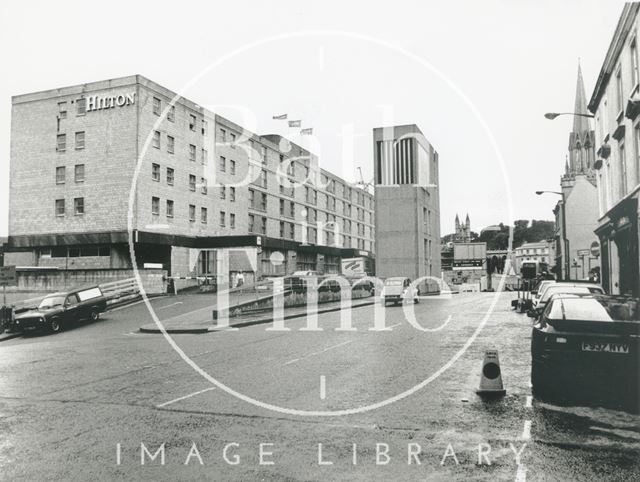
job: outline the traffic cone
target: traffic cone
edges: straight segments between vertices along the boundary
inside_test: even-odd
[[[497,350],[486,350],[485,353],[481,375],[479,389],[475,392],[482,396],[503,396],[506,392],[502,381],[500,364]]]

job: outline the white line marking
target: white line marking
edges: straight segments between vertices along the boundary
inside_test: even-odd
[[[529,419],[524,422],[524,426],[521,438],[524,440],[530,440],[531,436],[531,427],[532,423]]]
[[[532,396],[528,396],[526,397],[525,408],[532,408]]]
[[[180,301],[179,301],[171,304],[167,305],[157,308],[159,310],[165,309],[176,305],[180,305],[184,303]]]
[[[354,340],[349,340],[333,346],[331,346],[326,348],[320,351],[311,353],[302,357],[290,360],[288,362],[284,363],[284,365],[288,365],[296,362],[313,356],[322,354],[332,349],[339,348],[337,347],[343,346],[352,342]]]
[[[525,482],[526,480],[527,469],[525,465],[521,464],[518,467],[515,480],[517,482]]]
[[[326,379],[324,375],[321,375],[320,378],[320,399],[323,400],[326,398]]]
[[[398,326],[402,324],[402,322],[398,322],[400,323],[397,323],[391,326],[390,326],[386,328],[391,329]]]
[[[109,312],[113,312],[128,308],[144,302],[144,300],[138,300],[138,301],[119,307],[107,310]]]
[[[157,405],[156,404],[156,408],[160,408],[191,397],[216,389],[216,387],[209,387],[209,388],[195,392],[185,396],[177,398],[173,400]]]

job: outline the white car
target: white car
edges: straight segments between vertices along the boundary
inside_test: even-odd
[[[545,288],[540,296],[537,304],[534,309],[537,313],[541,313],[543,311],[551,296],[555,294],[604,294],[602,287],[596,284],[592,283],[560,282],[549,285]]]
[[[554,280],[544,280],[540,282],[541,283],[537,286],[537,290],[535,294],[532,299],[532,303],[534,308],[538,303],[541,297],[544,290],[549,286],[558,283]]]
[[[389,302],[396,304],[408,301],[412,301],[415,303],[419,303],[419,294],[417,288],[413,287],[409,278],[405,277],[392,277],[386,279],[381,294],[381,301],[385,306]]]

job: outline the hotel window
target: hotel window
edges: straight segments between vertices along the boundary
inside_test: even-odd
[[[202,207],[201,210],[201,223],[203,224],[207,224],[207,208]]]
[[[167,152],[174,155],[175,141],[174,137],[171,136],[167,136]]]
[[[152,180],[158,182],[160,181],[160,165],[155,163],[152,163]]]
[[[220,131],[220,137],[222,142],[226,142],[226,130],[221,128]]]
[[[266,234],[267,224],[267,218],[265,217],[261,217],[261,234]]]
[[[55,215],[58,216],[64,216],[65,214],[65,200],[63,199],[59,199],[55,200]]]
[[[205,195],[207,194],[207,182],[206,178],[202,177],[201,178],[201,193]]]
[[[229,221],[230,227],[231,229],[235,229],[235,215],[234,213],[230,213],[229,217]]]
[[[616,75],[616,88],[617,104],[617,108],[618,112],[622,111],[623,109],[624,98],[622,78],[621,67],[618,68]]]
[[[220,192],[220,199],[226,199],[226,188],[225,186],[221,186],[220,189],[219,194]]]
[[[78,164],[74,166],[74,179],[76,183],[79,183],[84,182],[85,178],[85,165],[83,164]]]
[[[201,164],[203,165],[207,165],[208,161],[208,154],[207,150],[203,148],[201,151]]]
[[[174,201],[172,200],[167,200],[166,203],[166,216],[170,218],[173,218],[174,216]]]
[[[58,114],[59,119],[65,119],[67,116],[67,103],[68,102],[64,101],[58,103],[58,107],[59,115]]]
[[[191,222],[195,222],[196,214],[196,206],[194,205],[189,205],[189,221]]]
[[[230,133],[231,143],[231,147],[234,148],[235,148],[236,136],[236,134],[232,133]]]
[[[220,211],[220,219],[219,221],[220,227],[226,227],[226,215],[225,211]]]
[[[279,224],[279,234],[280,238],[284,238],[285,234],[285,223],[284,221],[280,221]]]
[[[60,167],[56,167],[56,184],[64,184],[66,180],[66,168],[63,166],[58,166]]]
[[[152,144],[154,148],[160,149],[160,135],[161,135],[159,131],[154,131],[153,137]]]
[[[76,100],[77,114],[77,116],[81,116],[86,114],[86,100],[85,98],[81,98]]]
[[[295,204],[292,200],[290,203],[290,208],[289,213],[291,218],[294,218],[295,216]]]
[[[631,41],[630,50],[632,69],[632,83],[635,89],[640,81],[639,69],[638,64],[638,57],[636,37]]]
[[[175,121],[175,105],[171,105],[167,114],[167,117],[168,121],[173,122]]]
[[[261,170],[260,181],[260,185],[264,188],[266,189],[267,187],[267,171],[264,169]]]
[[[290,239],[294,239],[295,237],[295,227],[294,223],[289,223],[289,235]]]
[[[189,114],[189,118],[190,120],[189,124],[189,128],[191,131],[195,131],[196,121],[196,116],[192,114]]]
[[[81,198],[74,198],[74,214],[77,215],[82,215],[85,213],[84,198],[80,197]]]
[[[203,119],[202,121],[202,125],[201,130],[202,135],[206,135],[207,131],[207,121]]]
[[[84,131],[80,131],[75,133],[75,148],[76,150],[80,150],[85,148],[85,133]]]
[[[151,211],[152,215],[157,216],[159,215],[160,209],[160,199],[157,197],[152,197],[152,202]]]
[[[161,99],[157,98],[158,97],[153,97],[153,113],[158,116],[162,115],[161,114]]]
[[[189,188],[190,190],[195,192],[196,190],[196,176],[191,174],[189,176]]]
[[[286,172],[289,177],[295,177],[295,162],[293,161],[291,161],[287,166]]]
[[[66,149],[66,134],[58,134],[57,137],[56,151],[60,152],[64,152]]]
[[[236,173],[236,163],[234,160],[230,160],[230,173],[231,175],[235,175]]]
[[[254,232],[254,225],[255,219],[254,215],[250,214],[248,216],[248,231],[250,232]]]
[[[196,160],[196,146],[192,144],[190,144],[189,147],[189,160],[193,162],[197,161]]]
[[[220,156],[219,161],[219,168],[221,172],[226,172],[226,158],[222,156]],[[231,162],[233,162],[232,160]]]
[[[619,147],[620,176],[620,198],[624,197],[627,193],[627,174],[626,159],[625,146],[622,142]]]
[[[174,181],[175,173],[173,168],[167,168],[166,173],[166,180],[167,184],[172,186],[174,185]]]
[[[282,199],[281,198],[279,202],[280,208],[280,215],[284,215],[285,209],[285,201]]]
[[[262,162],[266,164],[267,162],[267,149],[265,146],[261,146],[261,152]]]
[[[235,187],[230,187],[230,200],[231,202],[235,202],[236,197],[235,194]]]
[[[260,205],[259,209],[266,211],[267,209],[267,194],[265,193],[260,193]]]

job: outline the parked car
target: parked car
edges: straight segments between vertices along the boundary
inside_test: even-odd
[[[14,325],[14,330],[23,332],[49,330],[55,333],[59,332],[62,328],[83,319],[97,321],[101,313],[106,310],[106,299],[98,285],[85,288],[52,294],[45,297],[36,309],[24,312],[15,316]]]
[[[596,390],[611,394],[618,399],[637,403],[640,369],[640,325],[639,300],[617,296],[597,295],[557,294],[552,297],[541,316],[533,326],[531,345],[532,368],[531,381],[534,394],[583,395],[594,398],[601,397]]]
[[[601,286],[593,283],[575,282],[557,282],[548,285],[544,288],[536,302],[530,315],[531,316],[536,317],[540,315],[551,297],[555,294],[604,294],[604,291]]]
[[[419,303],[419,294],[417,288],[413,287],[409,278],[405,277],[390,277],[385,280],[381,295],[381,301],[385,306],[389,302],[396,304],[408,301],[412,301],[415,303]]]

